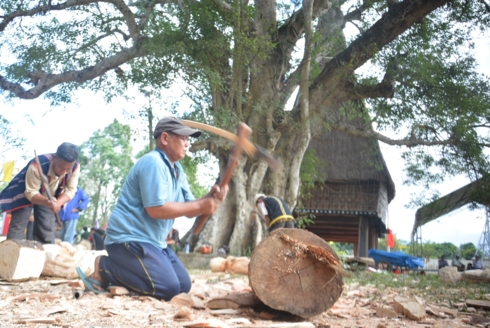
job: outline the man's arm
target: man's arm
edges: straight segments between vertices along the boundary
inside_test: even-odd
[[[26,178],[25,182],[26,188],[24,193],[27,199],[33,204],[46,206],[52,210],[53,212],[58,213],[60,209],[61,205],[58,205],[56,199],[54,203],[51,203],[48,197],[44,195],[42,195],[39,191],[42,185],[40,174],[38,169],[34,164],[30,164],[27,170],[26,174]]]
[[[60,207],[67,203],[68,202],[75,196],[77,189],[79,179],[80,171],[80,164],[78,164],[77,167],[68,180],[63,192],[58,198],[58,202]]]
[[[221,191],[219,185],[214,185],[210,192],[205,196],[194,201],[186,202],[167,202],[161,206],[147,207],[146,210],[149,216],[155,219],[174,219],[178,217],[185,216],[190,218],[202,215],[211,215],[217,210],[221,201],[225,198],[229,188],[226,186]]]
[[[81,189],[79,191],[81,194],[81,201],[78,207],[79,211],[81,211],[86,209],[90,201],[90,199],[88,195]]]

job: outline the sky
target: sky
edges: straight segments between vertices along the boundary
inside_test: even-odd
[[[71,142],[75,144],[80,144],[85,141],[96,131],[106,127],[116,118],[122,123],[129,123],[133,127],[139,123],[134,120],[129,120],[122,115],[122,109],[128,109],[142,108],[145,104],[145,100],[132,103],[118,99],[107,105],[100,95],[87,91],[78,92],[78,102],[65,107],[51,108],[48,102],[42,99],[28,100],[16,100],[11,104],[3,104],[0,110],[4,116],[14,122],[13,130],[18,132],[27,139],[24,149],[6,152],[0,151],[0,164],[14,159],[18,170],[26,164],[26,159],[33,158],[34,150],[39,154],[54,152],[61,142]],[[466,243],[471,242],[478,246],[485,222],[485,211],[482,209],[471,211],[466,207],[450,213],[421,227],[423,241],[441,242],[450,242],[457,246]],[[381,149],[391,175],[396,187],[396,196],[389,206],[389,215],[387,226],[392,229],[398,239],[409,241],[414,222],[416,209],[406,207],[410,200],[410,195],[418,193],[422,190],[418,187],[404,185],[403,161],[401,157],[401,150],[381,143]],[[481,72],[490,76],[490,39],[489,35],[474,38],[477,44],[477,59],[480,64]],[[447,194],[471,182],[463,177],[456,177],[447,180],[437,188],[442,196]],[[177,221],[177,226],[184,230],[189,228],[190,220]],[[201,182],[206,185],[211,184],[209,174],[198,174],[207,180]],[[145,145],[145,140],[140,143],[134,145],[135,153]],[[32,125],[24,117],[28,113],[32,120]],[[174,90],[164,94],[164,96],[175,94]],[[160,110],[160,114],[165,116],[165,110]]]

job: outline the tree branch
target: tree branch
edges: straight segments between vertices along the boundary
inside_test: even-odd
[[[348,100],[355,100],[369,98],[393,98],[395,92],[394,83],[391,79],[385,78],[380,83],[373,85],[362,85],[354,84],[350,82],[345,86],[345,93],[348,97]]]
[[[354,41],[343,51],[326,64],[323,70],[312,84],[311,86],[312,106],[319,106],[324,105],[327,99],[334,101],[339,93],[339,85],[345,77],[351,75],[359,67],[365,63],[388,44],[422,18],[443,5],[450,0],[434,0],[430,1],[422,0],[405,0],[405,1],[393,4],[387,12],[369,29],[360,37]]]
[[[70,71],[58,74],[49,74],[42,71],[30,72],[29,77],[35,85],[33,88],[27,90],[20,84],[7,81],[4,76],[0,76],[0,88],[11,92],[21,99],[35,99],[48,90],[61,83],[74,82],[82,83],[97,77],[112,69],[116,68],[132,59],[146,55],[145,47],[140,42],[133,47],[124,49],[112,56],[102,60],[95,65],[87,67],[81,70],[75,71]]]
[[[113,4],[121,13],[125,19],[131,38],[136,42],[140,37],[140,32],[135,20],[132,12],[123,0],[69,0],[65,2],[55,5],[49,4],[40,6],[27,10],[18,10],[4,16],[2,21],[0,23],[0,32],[4,31],[8,24],[18,17],[31,17],[37,14],[44,13],[51,11],[60,11],[68,8],[95,3],[105,2]]]
[[[479,0],[480,3],[484,5],[484,6],[488,13],[489,12],[490,14],[490,5],[484,0]]]
[[[444,145],[455,145],[455,140],[452,136],[446,139],[442,140],[429,140],[421,139],[417,138],[412,135],[410,138],[404,139],[393,139],[379,133],[375,131],[369,130],[360,130],[353,126],[343,122],[339,122],[331,125],[332,129],[345,132],[352,135],[365,138],[372,138],[380,141],[389,145],[402,146],[413,147],[421,145],[427,146]]]

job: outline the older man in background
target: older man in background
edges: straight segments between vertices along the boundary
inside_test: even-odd
[[[55,154],[44,154],[39,156],[40,167],[34,158],[20,171],[0,194],[0,206],[3,211],[12,213],[7,239],[25,239],[25,233],[32,207],[34,211],[33,238],[43,244],[54,243],[55,213],[59,212],[62,206],[75,196],[80,170],[78,160],[79,150],[76,145],[65,142],[60,145]],[[47,193],[42,183],[41,175],[45,175],[48,179],[50,191],[54,198],[52,201],[48,198]]]

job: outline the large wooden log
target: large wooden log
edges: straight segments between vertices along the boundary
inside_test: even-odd
[[[5,240],[0,243],[0,278],[9,281],[21,281],[39,277],[43,269],[45,259],[45,255],[42,244],[34,241],[20,240]]]
[[[332,307],[341,295],[343,286],[343,281],[341,263],[335,252],[324,240],[310,232],[302,229],[278,229],[262,241],[255,249],[250,260],[249,273],[250,286],[261,301],[268,306],[274,309],[288,312],[306,318],[320,314]]]
[[[96,256],[107,255],[106,250],[100,251],[87,250],[83,247],[79,246],[74,246],[65,242],[58,244],[44,244],[44,250],[46,254],[46,258],[42,272],[42,276],[58,277],[68,279],[74,279],[78,277],[76,270],[79,266],[86,275],[90,275],[94,270],[94,264]]]

